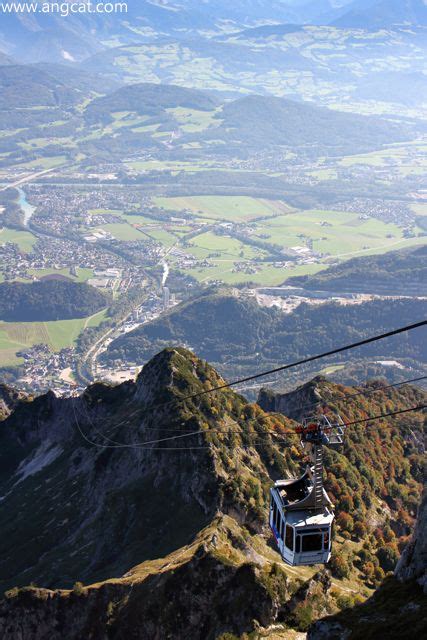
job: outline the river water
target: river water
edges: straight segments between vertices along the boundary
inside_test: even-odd
[[[20,188],[17,189],[18,193],[19,193],[18,204],[24,213],[24,226],[28,226],[29,221],[37,208],[28,203],[25,192]]]

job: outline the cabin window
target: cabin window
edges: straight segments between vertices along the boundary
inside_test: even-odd
[[[286,525],[286,527],[285,546],[289,549],[293,551],[294,546],[293,541],[293,537],[294,531],[292,526]]]
[[[302,536],[302,552],[318,551],[322,550],[322,534],[310,534]]]
[[[281,519],[280,528],[280,537],[283,541],[284,537],[284,521],[285,520]]]
[[[278,534],[279,534],[280,519],[281,519],[280,511],[276,506],[276,514],[275,527]]]
[[[298,535],[296,537],[296,550],[295,548],[296,553],[300,553],[301,549],[301,537],[302,536]]]
[[[277,511],[277,506],[275,502],[273,502],[272,517],[272,524],[274,527],[276,523]]]
[[[323,534],[324,542],[324,549],[327,550],[329,549],[329,533],[327,532]]]

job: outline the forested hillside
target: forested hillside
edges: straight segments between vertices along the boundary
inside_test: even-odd
[[[426,302],[414,300],[377,300],[363,304],[347,305],[328,303],[317,306],[302,304],[292,313],[286,314],[274,308],[261,307],[253,300],[226,295],[203,295],[196,300],[181,305],[167,315],[122,337],[116,338],[103,358],[111,363],[117,358],[143,363],[164,346],[187,344],[198,354],[214,363],[229,374],[239,372],[252,373],[274,363],[281,363],[317,353],[422,319],[425,315]],[[408,335],[370,346],[368,350],[358,349],[352,353],[353,358],[370,356],[404,357],[425,361],[427,353],[421,333],[415,331]]]
[[[420,247],[378,255],[355,258],[329,268],[318,274],[307,276],[291,277],[286,280],[286,285],[300,286],[306,289],[350,292],[383,293],[409,295],[427,295],[427,246]]]
[[[167,115],[166,109],[181,107],[205,111],[210,111],[218,105],[217,101],[205,93],[173,85],[159,85],[147,83],[142,83],[120,88],[105,97],[98,98],[91,102],[85,111],[85,117],[90,123],[113,120],[110,114],[120,112],[134,112],[141,115],[154,116]]]
[[[46,280],[29,284],[14,282],[5,282],[0,284],[0,320],[6,321],[21,322],[59,320],[75,318],[82,318],[93,314],[107,306],[109,298],[98,290],[84,283],[78,283],[62,280]]]
[[[351,149],[362,151],[385,143],[392,139],[404,139],[409,133],[411,125],[402,126],[380,118],[359,116],[355,114],[340,113],[303,103],[276,97],[252,95],[225,104],[218,116],[220,127],[213,127],[203,136],[207,139],[224,139],[229,145],[259,150],[268,147],[274,147],[278,145],[301,146],[309,153],[316,153],[321,147],[326,154],[341,153]]]
[[[48,107],[69,107],[77,103],[79,99],[78,92],[70,88],[62,81],[57,80],[43,71],[22,65],[6,65],[0,67],[0,110],[10,110],[15,108]]]

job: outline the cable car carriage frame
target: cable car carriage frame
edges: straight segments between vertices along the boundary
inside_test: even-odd
[[[332,423],[328,416],[322,415],[306,419],[295,431],[301,435],[301,444],[310,457],[311,462],[302,477],[278,480],[270,490],[271,495],[269,517],[269,523],[282,558],[288,565],[301,566],[327,563],[331,557],[332,530],[334,518],[333,506],[323,486],[323,445],[336,449],[343,444],[345,426],[340,416],[334,415]]]

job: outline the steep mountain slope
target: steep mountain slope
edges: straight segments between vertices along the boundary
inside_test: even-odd
[[[399,561],[395,571],[396,578],[403,582],[411,580],[416,580],[418,584],[422,587],[425,594],[427,593],[427,493],[425,490],[423,497],[418,513],[414,532]]]
[[[0,421],[5,419],[11,413],[21,400],[23,401],[26,399],[26,395],[23,393],[11,388],[4,384],[0,383]]]
[[[19,403],[0,427],[1,539],[0,548],[2,588],[10,587],[0,605],[0,635],[4,640],[60,638],[66,633],[67,639],[188,638],[212,640],[230,632],[239,635],[279,622],[303,629],[321,613],[338,611],[343,594],[351,592],[343,577],[347,569],[352,575],[352,585],[373,584],[385,575],[381,567],[410,527],[420,490],[421,458],[417,437],[422,427],[422,415],[415,413],[360,428],[350,427],[345,453],[328,452],[328,490],[339,503],[337,548],[331,566],[335,579],[314,569],[288,570],[266,543],[267,492],[272,479],[297,473],[302,459],[290,419],[268,414],[229,390],[178,402],[180,398],[208,389],[222,381],[212,368],[183,349],[163,351],[146,366],[137,381],[112,388],[94,384],[82,397],[58,401],[52,394]],[[411,387],[381,393],[368,400],[345,398],[352,390],[317,380],[299,390],[302,399],[321,392],[348,420],[422,401],[423,393]],[[187,438],[141,446],[145,442],[187,433],[198,431]],[[57,591],[36,587],[22,587],[32,581],[48,587],[62,586]],[[350,529],[351,511],[357,513],[357,525]],[[80,581],[89,582],[111,578],[84,588]]]
[[[167,553],[185,544],[211,519],[217,510],[227,511],[230,503],[236,515],[240,510],[242,520],[258,528],[264,500],[260,482],[268,483],[266,469],[258,456],[247,456],[238,452],[231,466],[242,465],[241,482],[248,473],[254,476],[254,501],[248,504],[249,496],[230,476],[228,446],[255,443],[259,431],[266,432],[266,425],[254,418],[252,429],[245,426],[243,400],[231,392],[215,399],[176,405],[179,394],[203,389],[220,380],[215,372],[186,352],[170,351],[159,355],[146,367],[137,382],[110,388],[95,384],[79,399],[57,400],[52,393],[19,405],[2,426],[1,511],[13,515],[1,532],[1,586],[23,585],[34,579],[48,586],[71,585],[76,579],[91,580],[119,575],[138,561]],[[169,449],[181,446],[180,440],[162,443],[153,448],[141,447],[140,443],[200,430],[209,431],[214,425],[225,430],[225,434],[207,434],[184,439],[183,444],[196,449],[181,452]],[[24,506],[32,495],[32,515],[29,522]],[[283,473],[285,456],[277,457]],[[84,437],[97,444],[91,447]]]

